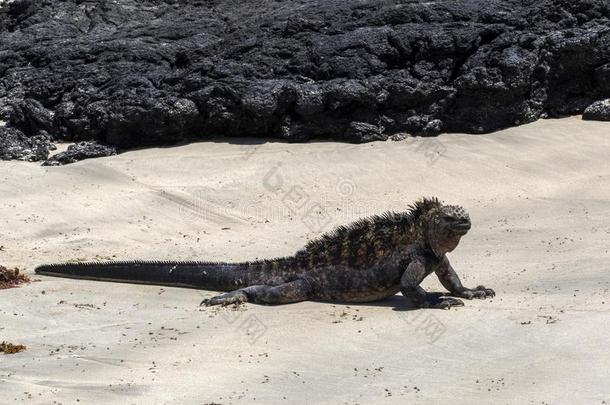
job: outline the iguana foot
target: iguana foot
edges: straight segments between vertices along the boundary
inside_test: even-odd
[[[484,299],[488,297],[494,297],[496,293],[492,289],[481,286],[477,286],[476,288],[472,289],[465,288],[452,294],[458,297],[469,299],[477,298],[478,299]]]
[[[464,306],[464,302],[459,299],[448,296],[441,293],[427,293],[425,301],[421,305],[422,308],[447,309],[453,307]]]
[[[463,301],[459,300],[460,299],[444,296],[438,299],[433,301],[425,302],[423,306],[425,308],[445,309],[449,309],[452,307],[464,306]]]
[[[217,305],[228,306],[226,305],[237,304],[247,302],[248,298],[245,292],[240,290],[229,292],[224,294],[207,299],[203,300],[200,305],[210,306]]]

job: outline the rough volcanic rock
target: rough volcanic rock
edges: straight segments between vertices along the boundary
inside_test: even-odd
[[[387,140],[388,136],[387,134],[384,134],[384,128],[363,122],[357,122],[355,121],[350,123],[345,135],[347,140],[355,142],[368,142],[378,140]]]
[[[583,119],[590,120],[606,121],[610,121],[610,99],[596,101],[586,108],[583,114]]]
[[[28,137],[22,132],[14,128],[4,127],[0,127],[0,160],[11,160],[38,161],[47,159],[50,150],[52,150],[56,147],[50,142],[50,136],[43,134]]]
[[[43,164],[43,166],[57,166],[72,163],[89,158],[93,158],[117,155],[117,148],[112,146],[101,145],[94,141],[83,141],[69,146],[66,151],[54,155],[48,159]]]
[[[450,1],[366,0],[356,2],[330,0],[18,0],[0,7],[0,119],[29,137],[48,132],[53,138],[70,141],[92,140],[122,148],[164,144],[216,135],[280,137],[293,142],[322,137],[358,143],[383,138],[397,132],[434,136],[442,131],[485,132],[533,121],[541,117],[580,113],[594,101],[610,97],[610,3],[606,0],[454,0]]]

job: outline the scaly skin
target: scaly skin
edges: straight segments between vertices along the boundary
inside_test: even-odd
[[[334,302],[371,302],[395,295],[399,290],[413,306],[421,308],[447,308],[464,305],[457,297],[466,299],[491,297],[495,295],[493,290],[480,286],[473,289],[464,288],[445,254],[453,251],[471,226],[468,214],[459,206],[444,205],[435,198],[427,198],[418,201],[404,213],[390,213],[361,220],[347,226],[343,226],[310,242],[293,256],[263,261],[240,263],[186,262],[134,262],[63,264],[37,267],[36,273],[56,276],[111,281],[168,285],[228,291],[201,303],[207,305],[225,305],[247,302],[262,304],[284,304],[308,300],[318,300]],[[436,273],[442,285],[449,291],[451,296],[438,293],[428,293],[418,285],[432,272]]]

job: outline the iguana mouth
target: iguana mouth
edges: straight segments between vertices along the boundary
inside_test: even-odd
[[[471,225],[469,221],[464,221],[457,223],[452,226],[452,230],[456,233],[462,235],[466,234],[470,229]]]

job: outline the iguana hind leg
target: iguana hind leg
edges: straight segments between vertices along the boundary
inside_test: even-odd
[[[294,281],[275,286],[257,285],[247,287],[204,300],[201,304],[206,306],[219,305],[227,305],[246,302],[269,305],[285,304],[303,301],[307,300],[311,295],[311,288],[309,283],[303,279],[299,279]]]

